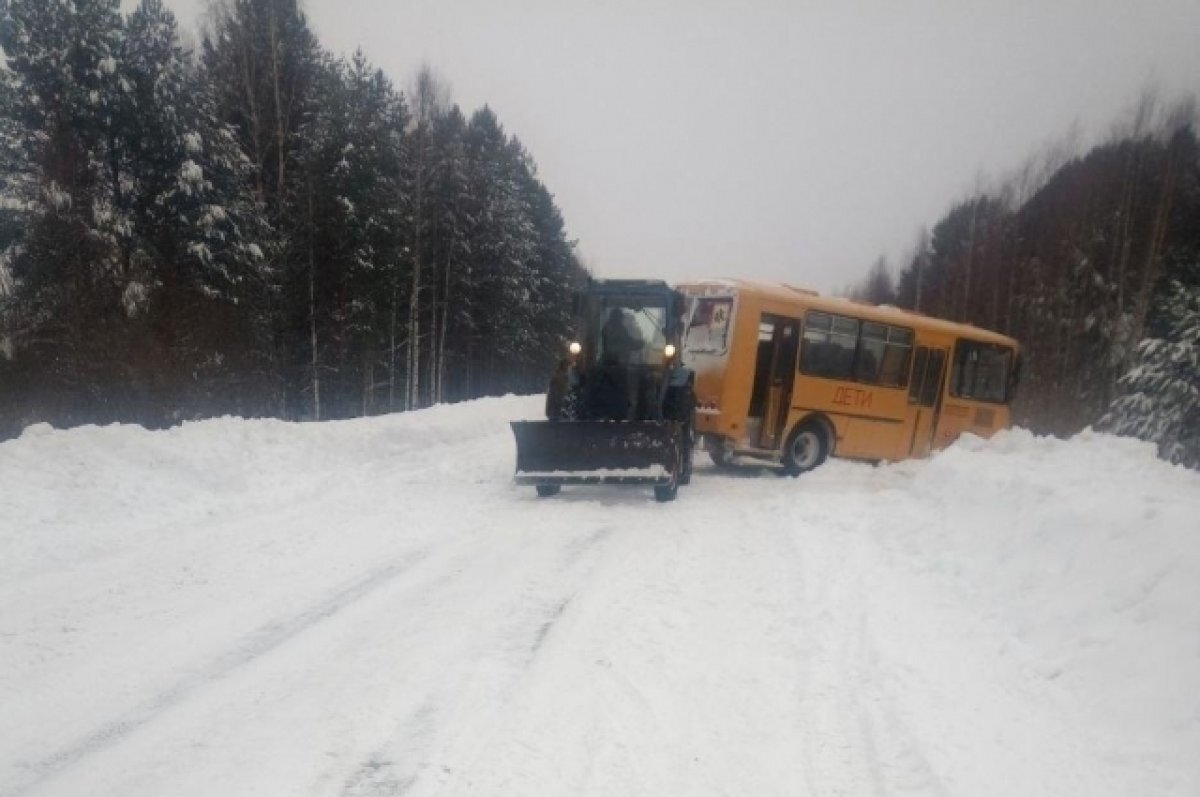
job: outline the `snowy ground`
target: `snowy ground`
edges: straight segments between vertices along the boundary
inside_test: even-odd
[[[1010,432],[987,444],[970,439],[931,460],[879,468],[837,461],[798,480],[717,474],[705,461],[676,504],[654,504],[648,489],[575,488],[547,501],[510,484],[513,450],[505,420],[536,415],[539,399],[479,401],[398,417],[315,425],[221,419],[154,434],[135,428],[33,429],[0,450],[0,795],[969,795],[1200,795],[1200,475],[1161,464],[1142,444],[1089,434],[1064,443]]]

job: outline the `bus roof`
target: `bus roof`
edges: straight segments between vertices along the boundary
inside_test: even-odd
[[[954,322],[886,305],[878,305],[837,297],[825,297],[814,291],[789,285],[738,279],[714,279],[679,283],[680,290],[695,289],[712,294],[729,293],[751,294],[760,298],[788,303],[802,302],[805,307],[894,325],[916,327],[973,339],[1017,347],[1019,343],[1013,338],[969,324]]]

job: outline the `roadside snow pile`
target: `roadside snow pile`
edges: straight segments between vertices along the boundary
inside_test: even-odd
[[[888,571],[909,573],[905,591],[875,590],[876,622],[873,628],[913,727],[923,729],[926,753],[942,749],[946,758],[936,767],[946,779],[970,759],[963,751],[992,745],[1001,736],[1024,750],[1025,768],[1004,775],[1005,790],[1012,794],[1067,793],[1093,778],[1099,790],[1117,771],[1127,774],[1125,794],[1200,794],[1200,474],[1158,460],[1153,444],[1087,431],[1066,442],[1013,429],[986,441],[969,435],[928,462],[903,462],[863,475],[880,490],[862,510],[861,484],[848,488],[847,512],[865,512],[860,527],[886,556]],[[1023,708],[1027,700],[1044,705],[1044,716],[1035,722]],[[834,490],[838,477],[832,470],[809,477]],[[1099,771],[1089,758],[1098,751],[1116,768]],[[1060,735],[1070,744],[1049,746],[1045,740]],[[974,786],[949,793],[977,794]]]
[[[407,794],[754,795],[887,794],[990,796],[1032,795],[1193,797],[1200,783],[1200,475],[1159,461],[1148,444],[1091,433],[1064,442],[1012,430],[987,442],[969,437],[932,459],[878,467],[837,460],[797,480],[715,470],[701,456],[694,481],[673,505],[656,504],[648,489],[572,487],[550,501],[511,484],[515,452],[507,421],[540,415],[541,397],[506,397],[381,418],[317,424],[220,418],[156,433],[128,426],[57,431],[38,426],[0,448],[0,795]]]
[[[426,480],[495,476],[512,468],[470,450],[484,440],[507,444],[509,420],[536,416],[541,410],[541,399],[510,396],[441,406],[419,412],[344,421],[293,423],[270,419],[225,418],[187,423],[159,432],[132,425],[86,426],[59,431],[44,423],[27,428],[18,439],[0,443],[0,552],[0,583],[28,573],[38,559],[61,563],[84,558],[120,538],[163,533],[182,523],[211,522],[326,492],[358,491],[366,495],[385,489],[393,480],[412,481],[411,472],[418,469]]]
[[[1085,432],[1067,443],[1014,430],[989,443],[968,439],[932,461],[914,483],[916,499],[944,505],[943,523],[933,529],[908,529],[912,539],[939,552],[932,565],[948,567],[968,597],[980,597],[1004,610],[995,620],[1013,634],[1011,638],[1038,651],[1041,674],[1075,692],[1092,696],[1096,707],[1127,730],[1174,729],[1178,751],[1200,755],[1200,474],[1159,461],[1151,443]],[[1115,752],[1129,756],[1152,755],[1154,750],[1127,749]],[[983,491],[1003,504],[984,504]]]

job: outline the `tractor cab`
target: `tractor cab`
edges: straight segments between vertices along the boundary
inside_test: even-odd
[[[578,297],[577,329],[579,336],[570,349],[567,401],[557,409],[548,408],[548,417],[561,419],[627,421],[642,420],[661,420],[671,372],[680,369],[679,356],[684,297],[663,283],[614,280],[593,282]]]

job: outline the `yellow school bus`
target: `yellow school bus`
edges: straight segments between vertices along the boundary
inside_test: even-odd
[[[696,432],[719,467],[743,458],[773,461],[792,475],[817,467],[828,456],[880,461],[920,457],[950,444],[965,431],[987,437],[1010,424],[1010,403],[1016,381],[1019,347],[1015,339],[993,332],[897,309],[830,297],[794,287],[737,280],[713,280],[677,286],[690,300],[682,357],[695,372]]]

